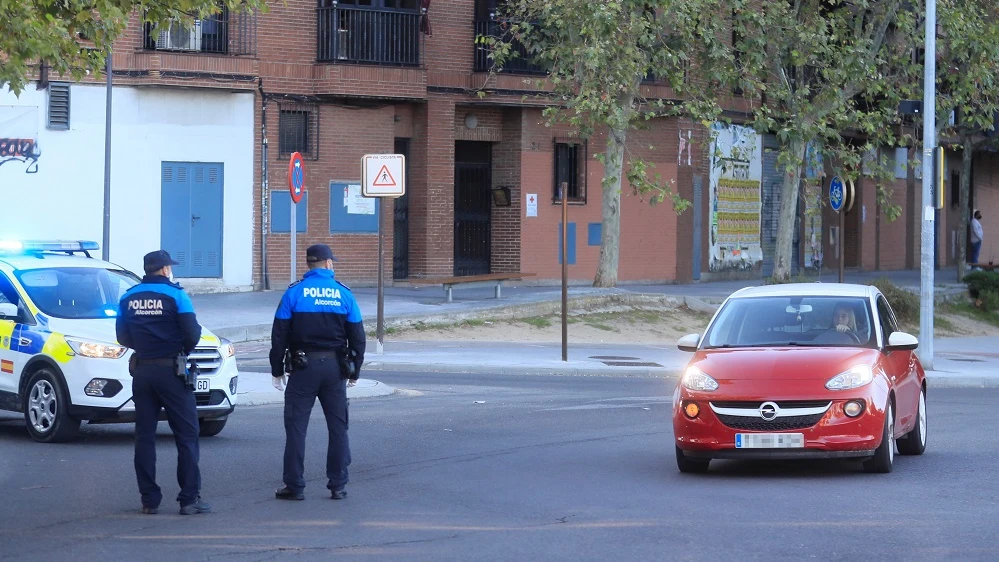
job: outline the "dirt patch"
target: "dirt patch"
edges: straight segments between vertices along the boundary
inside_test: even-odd
[[[655,345],[672,344],[680,337],[689,333],[703,332],[711,316],[685,307],[673,308],[659,308],[628,306],[616,306],[568,315],[568,340],[575,343]],[[553,315],[510,320],[472,320],[453,325],[419,325],[409,328],[387,330],[385,341],[440,341],[445,340],[506,342],[561,342],[561,315]]]

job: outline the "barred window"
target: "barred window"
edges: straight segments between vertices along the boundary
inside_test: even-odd
[[[566,185],[566,196],[569,203],[586,203],[586,179],[587,145],[585,140],[562,140],[556,139],[554,146],[554,173],[553,202],[561,202],[560,190],[564,181]]]
[[[299,104],[281,104],[279,118],[279,152],[282,157],[299,151],[304,159],[318,160],[318,109],[315,105]]]

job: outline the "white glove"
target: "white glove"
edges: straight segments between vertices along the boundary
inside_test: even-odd
[[[272,377],[272,385],[279,391],[283,392],[287,384],[288,379],[288,375]]]

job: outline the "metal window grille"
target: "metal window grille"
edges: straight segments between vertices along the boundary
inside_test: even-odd
[[[327,0],[320,0],[317,9],[317,60],[322,62],[354,63],[379,65],[420,66],[420,12],[416,2],[411,0],[375,0],[351,6],[352,1],[331,2]]]
[[[553,202],[561,203],[560,189],[563,182],[567,184],[566,195],[568,202],[586,204],[586,198],[587,142],[584,140],[554,139],[554,173]]]
[[[295,104],[279,104],[280,111],[279,124],[279,152],[281,156],[289,155],[298,151],[305,159],[318,160],[319,116],[318,106],[311,104],[293,103]]]
[[[159,28],[148,23],[144,24],[144,40],[143,47],[148,50],[164,50],[186,52],[197,52],[236,56],[255,54],[257,45],[257,12],[232,11],[223,5],[217,13],[188,25],[175,21]]]
[[[70,130],[70,84],[65,82],[52,82],[49,86],[49,92],[47,122],[47,128],[55,130]]]

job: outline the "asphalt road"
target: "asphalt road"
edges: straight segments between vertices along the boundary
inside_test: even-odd
[[[214,514],[184,517],[176,514],[175,452],[166,423],[160,423],[159,478],[166,499],[158,516],[141,516],[133,469],[131,426],[85,426],[80,441],[62,446],[31,443],[19,418],[0,413],[0,560],[327,560],[331,555],[406,560],[952,560],[996,560],[997,485],[999,390],[935,390],[929,395],[929,445],[923,457],[898,457],[892,475],[867,475],[854,463],[766,463],[714,462],[708,475],[680,475],[673,464],[668,383],[651,378],[490,376],[379,373],[379,379],[404,391],[393,396],[353,401],[350,412],[353,458],[348,500],[333,502],[324,487],[325,429],[317,406],[308,445],[306,502],[283,502],[272,499],[280,482],[283,435],[280,406],[242,407],[219,437],[202,440],[203,495],[215,506]]]

